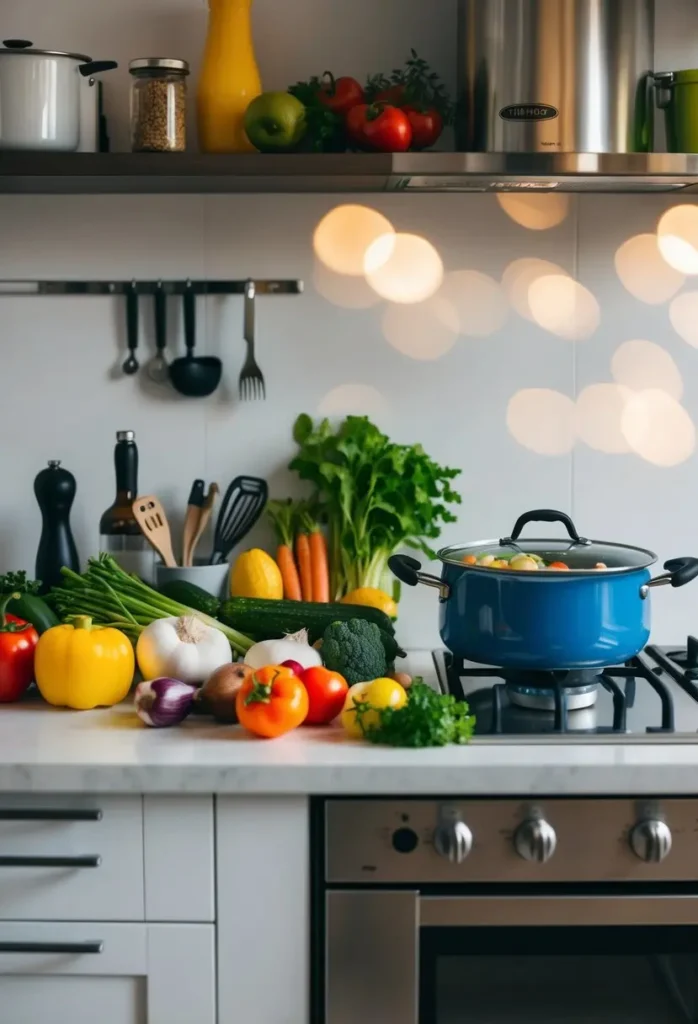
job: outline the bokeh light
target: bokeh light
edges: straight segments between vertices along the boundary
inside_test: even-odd
[[[508,300],[501,285],[490,276],[473,270],[459,270],[447,274],[439,294],[451,303],[457,314],[460,334],[475,337],[487,337],[499,331],[507,321],[509,310]]]
[[[689,204],[674,206],[664,214],[659,222],[657,233],[660,252],[667,263],[676,270],[687,275],[698,275],[698,206]]]
[[[314,263],[313,274],[313,283],[316,290],[324,299],[336,306],[346,309],[367,309],[379,304],[380,298],[370,287],[363,276],[350,276],[336,273],[327,268],[323,263],[316,259]]]
[[[658,305],[670,300],[685,284],[686,276],[668,264],[660,251],[657,235],[648,233],[638,235],[629,239],[620,246],[615,255],[615,265],[618,276],[628,292],[640,301],[652,305]]]
[[[367,249],[364,258],[364,268],[367,282],[381,298],[397,303],[414,304],[422,302],[434,295],[442,284],[444,273],[442,260],[438,252],[428,240],[418,235],[402,233],[378,237]]]
[[[677,296],[670,305],[670,318],[673,328],[681,338],[691,346],[698,348],[698,291],[689,291]]]
[[[314,232],[313,243],[316,256],[327,267],[336,273],[352,276],[360,276],[364,274],[364,262],[366,251],[377,238],[392,234],[394,230],[389,220],[377,211],[371,208],[356,204],[340,205],[328,213],[319,223]]]
[[[529,303],[529,292],[532,284],[541,277],[558,275],[569,276],[562,268],[552,262],[536,258],[521,258],[510,263],[505,270],[502,279],[502,286],[511,305],[518,314],[528,320],[534,322],[534,318]]]
[[[568,276],[558,275],[548,275],[535,279],[529,287],[529,304],[533,319],[540,327],[566,340],[577,341],[588,339],[597,331],[600,321],[600,307],[592,293],[582,285]]]
[[[621,385],[609,383],[600,383],[589,386],[582,391],[577,399],[576,414],[577,431],[581,440],[594,450],[608,454],[624,454],[631,450],[623,431],[623,416],[627,402],[633,393]]]
[[[614,353],[611,364],[612,373],[616,382],[636,392],[652,389],[661,390],[679,402],[682,397],[684,388],[680,372],[671,355],[659,345],[645,340],[633,340],[622,344]]]
[[[576,438],[576,407],[571,398],[552,389],[521,389],[510,400],[507,411],[507,425],[510,433],[518,443],[529,450],[541,455],[558,456],[568,454],[574,446]]]
[[[332,418],[350,415],[365,415],[383,421],[390,412],[388,400],[380,391],[371,385],[359,384],[344,384],[334,388],[325,395],[319,404],[317,409],[318,415]]]
[[[515,193],[498,193],[496,198],[503,211],[516,223],[530,230],[541,231],[552,229],[562,223],[568,215],[570,207],[570,196],[565,193],[553,193],[533,195],[527,195]]]
[[[687,411],[670,395],[660,389],[649,389],[632,395],[626,404],[622,420],[623,433],[633,451],[649,463],[661,467],[672,467],[687,461],[695,451],[696,431],[693,422]]]
[[[455,308],[439,294],[417,305],[390,305],[386,307],[382,319],[382,328],[384,337],[389,344],[404,355],[412,359],[422,361],[435,361],[447,354],[455,345],[459,332],[459,319]]]

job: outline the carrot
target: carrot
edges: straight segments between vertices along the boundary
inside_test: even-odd
[[[296,556],[301,584],[302,600],[308,602],[313,601],[313,580],[309,536],[305,533],[299,533],[296,538]]]
[[[292,548],[288,545],[282,544],[277,549],[276,561],[282,575],[284,598],[288,600],[300,601],[302,596],[300,580],[293,554]]]
[[[309,535],[309,541],[312,575],[313,600],[317,602],[329,603],[329,576],[327,547],[325,538],[319,529],[315,527]]]

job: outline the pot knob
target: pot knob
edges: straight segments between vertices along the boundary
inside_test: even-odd
[[[663,820],[645,820],[638,823],[630,833],[630,846],[636,856],[645,863],[660,863],[671,853],[672,843],[672,834],[670,828]]]
[[[557,842],[556,832],[551,824],[542,818],[532,818],[523,822],[517,829],[514,836],[514,843],[516,851],[520,857],[528,861],[543,864],[549,861],[555,853]]]
[[[434,845],[438,854],[456,865],[465,861],[472,849],[473,843],[473,836],[471,830],[462,820],[456,818],[442,821],[437,827],[434,834]]]

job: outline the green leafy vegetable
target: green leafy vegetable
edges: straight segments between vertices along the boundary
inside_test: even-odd
[[[391,708],[373,709],[369,703],[357,704],[357,720],[363,730],[365,738],[373,743],[401,747],[425,748],[468,743],[473,734],[476,720],[469,712],[469,706],[465,701],[457,701],[452,695],[440,695],[423,683],[420,679],[416,679],[408,691],[408,702],[400,709]],[[362,719],[367,711],[377,711],[380,718],[380,725],[364,727]]]
[[[308,81],[295,83],[287,91],[302,102],[306,108],[306,119],[307,129],[304,142],[313,152],[328,152],[332,153],[345,152],[347,147],[344,119],[325,107],[317,98],[321,88],[321,79],[314,75]]]
[[[331,623],[324,631],[322,646],[322,656],[325,666],[333,671],[341,673],[350,685],[383,677],[388,669],[388,661],[380,629],[375,623],[359,618]]]
[[[4,594],[12,592],[18,592],[21,594],[38,594],[41,587],[41,581],[32,581],[27,579],[27,574],[24,570],[0,575],[0,594]]]
[[[396,90],[395,96],[401,101],[396,105],[402,106],[408,104],[422,109],[435,108],[442,116],[446,124],[453,124],[455,111],[453,103],[441,78],[424,59],[420,58],[415,50],[411,48],[410,55],[403,68],[394,69],[390,76],[380,73],[369,78],[366,87],[367,102],[373,102],[377,96],[390,90]]]
[[[417,548],[431,558],[436,557],[429,543],[440,536],[442,524],[457,521],[448,506],[462,502],[450,483],[462,471],[440,466],[427,455],[421,445],[399,445],[392,442],[366,417],[349,416],[336,431],[326,419],[315,426],[309,415],[301,415],[296,422],[293,436],[300,449],[289,467],[315,487],[319,514],[328,525],[330,542],[331,593],[335,601],[358,587],[382,587],[388,559],[398,547],[405,545]]]

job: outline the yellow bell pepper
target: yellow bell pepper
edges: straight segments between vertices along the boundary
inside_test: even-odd
[[[132,684],[135,668],[134,649],[125,634],[115,628],[94,626],[88,616],[77,616],[73,623],[55,626],[43,633],[36,648],[34,669],[36,682],[41,694],[48,703],[80,710],[117,704],[125,698]]]

